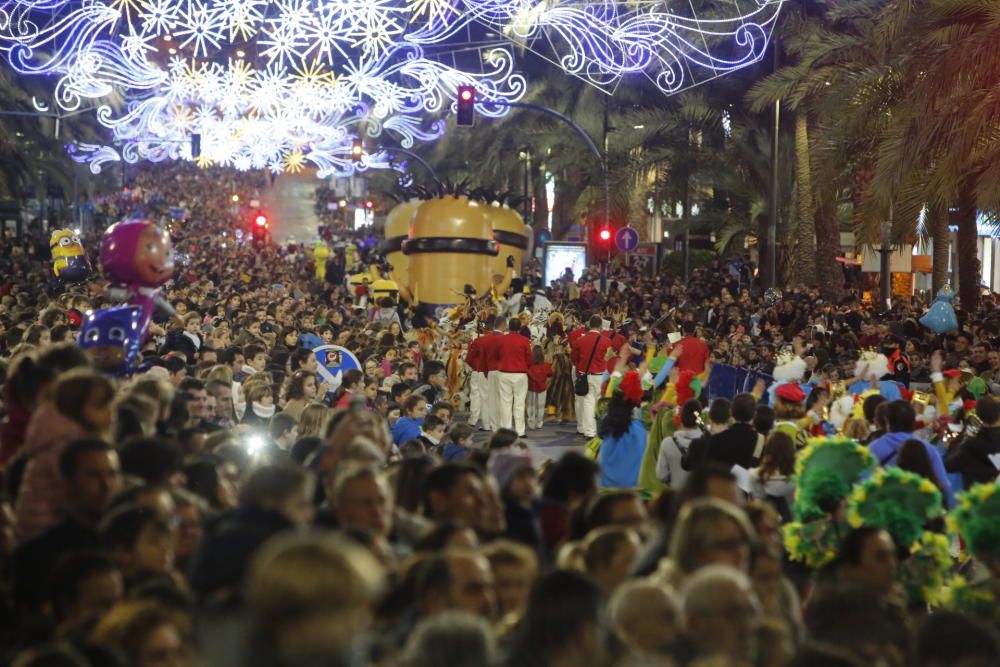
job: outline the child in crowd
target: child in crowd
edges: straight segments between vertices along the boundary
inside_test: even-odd
[[[448,432],[448,439],[441,448],[441,456],[444,461],[461,461],[467,458],[472,449],[471,440],[473,433],[473,428],[466,423],[459,423],[451,426]]]
[[[535,345],[532,349],[532,362],[528,369],[528,377],[529,383],[527,405],[527,429],[532,430],[542,429],[545,419],[547,389],[549,380],[553,375],[553,366],[546,361],[541,345]]]

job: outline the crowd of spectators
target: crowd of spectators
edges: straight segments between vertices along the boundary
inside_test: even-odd
[[[1000,340],[989,299],[981,312],[962,314],[963,329],[944,341],[916,325],[920,301],[898,302],[891,313],[876,313],[854,294],[837,304],[822,303],[815,289],[790,289],[780,296],[757,288],[749,261],[717,262],[684,283],[676,276],[641,276],[616,266],[603,293],[593,270],[540,288],[540,267],[533,262],[488,312],[542,323],[534,362],[549,365],[546,405],[530,414],[527,441],[506,428],[480,435],[466,421],[468,390],[463,355],[478,326],[434,326],[429,314],[402,304],[377,302],[348,287],[347,278],[375,257],[362,237],[339,231],[321,272],[307,247],[257,247],[234,234],[267,181],[253,175],[159,164],[139,170],[128,192],[99,200],[97,209],[110,220],[133,213],[160,221],[172,234],[178,266],[165,294],[177,315],[158,317],[143,351],[143,371],[127,378],[106,378],[73,343],[81,314],[109,304],[99,275],[84,285],[64,287],[49,279],[46,238],[33,238],[0,257],[0,356],[3,360],[0,529],[0,648],[16,667],[130,667],[247,666],[555,667],[635,665],[970,667],[1000,664],[995,612],[974,616],[900,594],[896,559],[904,556],[887,531],[865,525],[846,531],[832,562],[816,569],[789,563],[782,535],[782,498],[794,492],[795,442],[770,425],[756,395],[702,406],[673,398],[676,427],[649,442],[702,442],[708,449],[702,460],[663,459],[656,493],[602,485],[601,457],[586,456],[582,441],[552,460],[533,436],[544,423],[575,419],[568,334],[599,316],[624,366],[639,367],[660,350],[680,367],[691,362],[668,344],[668,332],[683,331],[706,344],[713,362],[772,372],[780,349],[795,345],[818,387],[851,377],[860,349],[909,353],[908,384],[946,366],[1000,382]],[[357,354],[363,369],[346,373],[335,390],[320,379],[311,345],[336,342]],[[749,448],[756,492],[744,490],[732,469],[739,452],[703,436],[769,433],[761,455]],[[598,441],[621,437],[635,409],[611,393]],[[954,570],[991,579],[996,564],[961,557]],[[873,405],[858,439],[875,441],[882,435]],[[81,235],[92,254],[100,246],[98,225]],[[984,441],[1000,421],[986,403]],[[372,319],[383,308],[396,317]]]

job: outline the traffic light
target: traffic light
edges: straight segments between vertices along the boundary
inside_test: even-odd
[[[611,228],[608,224],[604,223],[597,228],[596,237],[597,260],[601,262],[606,262],[610,261],[613,241],[613,233]]]
[[[250,235],[253,242],[254,247],[260,249],[268,245],[270,239],[269,228],[269,221],[266,215],[262,212],[258,211],[253,219],[253,224]]]
[[[374,204],[373,200],[369,199],[365,200],[364,205],[366,209],[371,210],[374,208]]]
[[[353,141],[351,149],[351,157],[354,162],[360,162],[363,156],[364,152],[364,147],[362,141],[360,137],[356,137]]]
[[[266,216],[261,213],[256,216],[255,220],[255,224],[258,229],[265,230],[268,228],[268,220]]]
[[[475,100],[476,92],[474,87],[470,85],[463,85],[458,87],[457,114],[457,118],[456,122],[457,126],[470,127],[474,125],[475,115]]]

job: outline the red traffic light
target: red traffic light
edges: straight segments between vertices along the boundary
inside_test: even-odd
[[[268,223],[267,217],[263,214],[259,214],[255,219],[255,224],[259,227],[267,227]]]
[[[599,232],[599,236],[600,240],[605,242],[611,240],[611,231],[606,228],[602,228]]]
[[[461,126],[470,127],[474,125],[475,117],[475,98],[476,92],[474,87],[470,85],[464,85],[457,88],[458,97],[456,107],[456,125]]]
[[[366,209],[373,209],[374,207],[374,203],[373,201],[369,199],[370,200],[366,200],[364,204]]]

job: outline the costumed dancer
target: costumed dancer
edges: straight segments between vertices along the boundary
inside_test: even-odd
[[[851,493],[853,486],[875,468],[876,460],[865,446],[847,438],[840,437],[832,438],[812,438],[796,458],[794,482],[796,489],[795,498],[791,508],[794,520],[784,527],[785,546],[791,560],[803,562],[811,569],[817,569],[833,560],[842,541],[850,529],[847,520],[847,498]]]
[[[899,400],[903,398],[902,384],[885,378],[889,375],[890,367],[889,359],[884,355],[867,349],[861,355],[855,365],[854,376],[854,381],[849,383],[847,390],[849,394],[861,396],[873,388],[877,388],[878,392],[889,401]]]
[[[775,392],[774,410],[775,414],[775,422],[774,429],[785,433],[791,437],[797,448],[801,448],[805,446],[813,420],[807,415],[805,405],[806,395],[798,384],[790,383],[780,384]]]
[[[642,403],[643,391],[640,376],[637,371],[629,371],[622,378],[608,403],[607,412],[598,429],[598,436],[600,440],[600,451],[598,459],[601,468],[600,485],[605,488],[635,488],[638,483],[640,469],[647,445],[647,432],[641,421],[635,414]]]
[[[850,499],[848,520],[852,527],[870,526],[883,529],[892,537],[900,556],[898,579],[902,585],[911,606],[938,606],[944,599],[945,577],[952,565],[947,536],[925,530],[926,526],[943,515],[941,490],[932,481],[914,473],[895,468],[879,468],[867,479],[856,485]]]
[[[807,370],[807,365],[804,359],[798,354],[790,350],[782,350],[777,356],[773,375],[775,382],[767,389],[769,406],[776,407],[776,393],[779,387],[790,385],[798,387],[803,396],[807,396],[812,389],[812,384],[802,382]]]
[[[983,619],[995,628],[1000,627],[1000,481],[975,486],[957,496],[957,506],[948,517],[949,528],[959,534],[967,551],[981,567],[975,568],[985,577],[973,583],[958,575],[951,582],[951,602],[954,607]]]

